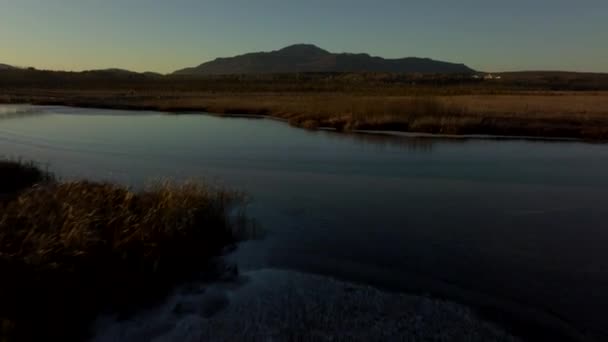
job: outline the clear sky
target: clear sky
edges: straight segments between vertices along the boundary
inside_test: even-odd
[[[168,72],[185,67],[194,66],[214,58],[255,51],[275,50],[294,43],[313,43],[332,52],[364,52],[389,58],[415,56],[465,63],[477,70],[491,71],[540,69],[608,72],[608,0],[308,0],[0,0],[0,63],[49,69],[77,70],[116,67],[140,71]]]

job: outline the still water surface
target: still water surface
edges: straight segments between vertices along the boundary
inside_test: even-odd
[[[546,330],[586,334],[599,340],[608,340],[608,145],[573,142],[540,142],[509,140],[478,140],[394,138],[300,130],[277,121],[245,118],[221,118],[205,115],[175,116],[152,112],[136,112],[54,107],[0,106],[0,155],[33,160],[48,164],[49,169],[65,179],[83,178],[118,181],[136,187],[153,178],[202,178],[247,191],[254,198],[250,212],[269,233],[267,239],[242,246],[240,261],[245,268],[268,267],[292,268],[370,283],[384,288],[429,293],[461,301],[494,315],[501,313],[537,324]]]

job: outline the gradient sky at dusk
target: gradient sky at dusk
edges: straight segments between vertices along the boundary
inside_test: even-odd
[[[420,0],[414,1],[400,0],[368,1],[360,0],[199,0],[0,0],[0,63],[50,69],[80,70],[115,67],[141,71],[169,72],[183,67],[194,66],[217,57],[256,51],[275,50],[294,43],[312,43],[333,52],[364,52],[390,58],[414,56],[464,63],[478,70],[491,71],[514,70],[563,70],[608,72],[608,0],[512,0],[508,1],[474,0]]]

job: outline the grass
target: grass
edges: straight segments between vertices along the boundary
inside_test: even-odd
[[[77,73],[31,70],[18,70],[0,73],[0,103],[23,103],[174,112],[208,112],[218,114],[254,114],[283,119],[296,126],[311,129],[326,127],[347,131],[362,129],[431,133],[500,135],[578,138],[592,140],[608,140],[608,74],[553,72],[535,72],[501,73],[501,80],[486,81],[473,79],[470,75],[440,75],[367,73],[351,74],[347,73],[209,76],[199,77],[101,73]]]
[[[233,210],[244,206],[242,194],[193,183],[178,184],[158,183],[138,192],[118,185],[83,181],[59,183],[43,177],[44,182],[22,190],[17,197],[0,204],[0,272],[2,279],[0,286],[0,318],[4,339],[54,339],[71,340],[85,338],[88,322],[105,309],[128,313],[165,295],[176,283],[197,277],[212,259],[237,240],[238,223],[244,224],[246,218],[230,219]],[[0,178],[4,177],[4,170],[21,169],[27,176],[36,169],[30,164],[3,161]]]
[[[157,106],[159,110],[176,111],[189,108],[199,108],[214,113],[229,113],[262,114],[287,120],[292,125],[307,128],[327,127],[345,131],[365,129],[448,134],[483,134],[548,137],[564,137],[590,139],[608,139],[608,93],[591,94],[587,93],[550,94],[541,94],[454,96],[372,96],[348,94],[299,94],[281,94],[277,95],[261,94],[233,96],[221,94],[207,97],[203,96],[164,101],[160,100],[147,102],[147,106],[153,107]]]

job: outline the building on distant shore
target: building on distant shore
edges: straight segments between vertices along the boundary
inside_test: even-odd
[[[502,77],[498,75],[487,74],[483,76],[483,79],[486,80],[500,80]]]

